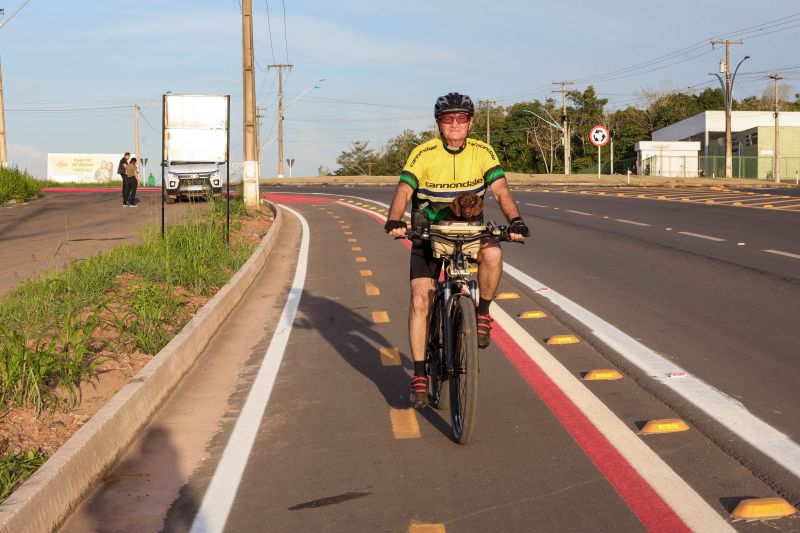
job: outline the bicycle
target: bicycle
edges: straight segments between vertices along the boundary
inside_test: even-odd
[[[432,407],[442,410],[450,408],[452,435],[454,440],[460,444],[467,444],[471,439],[474,429],[477,409],[479,362],[477,338],[476,305],[478,298],[478,281],[471,279],[470,260],[476,259],[482,239],[492,239],[498,242],[511,240],[508,235],[508,227],[479,222],[441,222],[434,225],[424,225],[407,233],[406,238],[431,241],[434,257],[441,260],[436,274],[435,297],[429,321],[429,331],[426,346],[426,368],[429,379],[429,402]]]

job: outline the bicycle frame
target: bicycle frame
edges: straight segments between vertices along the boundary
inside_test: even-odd
[[[456,298],[469,297],[472,301],[474,306],[478,298],[478,286],[476,280],[468,279],[469,273],[469,262],[463,254],[461,241],[454,241],[455,251],[450,257],[442,257],[437,273],[434,306],[441,298],[442,304],[443,347],[440,360],[445,364],[443,379],[448,379],[454,372],[453,356],[454,350],[452,328],[452,309]],[[437,279],[442,277],[444,272],[444,280]],[[465,295],[464,288],[468,289]]]

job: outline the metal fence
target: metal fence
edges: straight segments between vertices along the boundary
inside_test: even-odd
[[[626,174],[629,169],[633,174],[682,178],[699,177],[721,178],[725,176],[725,156],[660,156],[656,155],[645,159],[639,165],[635,158],[614,160],[613,173],[608,161],[602,164],[601,173]],[[734,178],[774,181],[774,160],[772,156],[732,156],[732,170]],[[800,157],[790,157],[780,158],[780,181],[800,184]],[[597,174],[597,165],[574,170],[578,174]]]

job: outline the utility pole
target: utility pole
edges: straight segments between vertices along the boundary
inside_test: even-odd
[[[553,85],[561,85],[561,89],[551,91],[563,94],[562,95],[562,126],[563,134],[564,156],[564,174],[568,176],[571,172],[571,136],[568,123],[566,109],[566,94],[569,92],[566,88],[567,85],[572,85],[575,83],[571,81],[553,81]]]
[[[259,182],[258,153],[256,123],[256,112],[252,14],[252,0],[242,0],[243,76],[243,140],[244,150],[243,173],[243,195],[246,206],[257,206],[259,202]]]
[[[3,86],[2,83],[2,67],[0,63],[0,168],[4,168],[8,167],[7,145],[6,138],[6,134],[4,112]]]
[[[733,41],[729,40],[711,40],[712,47],[717,44],[724,44],[726,51],[726,59],[724,65],[720,65],[721,71],[725,73],[725,102],[726,124],[725,140],[726,146],[726,158],[725,175],[726,179],[732,179],[732,151],[731,128],[732,94],[732,88],[733,80],[731,76],[730,61],[730,45],[736,45],[743,44],[742,40]]]
[[[779,102],[779,80],[784,79],[784,77],[776,73],[767,77],[774,80],[774,139],[773,162],[774,167],[773,174],[776,183],[780,183],[780,147],[779,143],[780,139]]]
[[[487,144],[491,144],[490,129],[490,115],[491,105],[495,104],[496,102],[492,100],[479,100],[479,106],[486,106],[486,118],[487,122],[486,127],[486,140]]]
[[[133,106],[134,116],[134,136],[135,148],[136,166],[140,171],[139,173],[141,178],[141,156],[140,152],[139,121],[139,116],[140,108],[137,104]]]
[[[282,88],[283,80],[283,69],[290,69],[294,66],[290,64],[272,64],[267,68],[277,68],[279,75],[278,111],[277,121],[278,119],[278,178],[283,178],[283,122],[284,118],[283,113],[283,92]]]

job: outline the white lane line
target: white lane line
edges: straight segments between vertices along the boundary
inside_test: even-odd
[[[595,336],[641,369],[649,376],[670,388],[691,403],[725,426],[731,431],[785,468],[796,477],[800,478],[800,445],[748,411],[742,403],[692,375],[676,364],[634,339],[596,315],[552,289],[540,290],[547,286],[504,261],[504,271],[536,293],[548,299],[589,328]],[[687,373],[686,377],[678,380],[668,377],[674,373]],[[369,200],[388,207],[380,202]]]
[[[525,205],[544,208],[549,208],[549,206],[545,205],[530,203],[526,203]]]
[[[492,305],[492,314],[494,319],[581,412],[590,420],[592,424],[687,525],[692,531],[734,531],[688,483],[684,480],[617,416],[515,320],[496,304]]]
[[[800,255],[773,249],[764,249],[765,252],[784,256],[789,257],[796,259],[800,259]]]
[[[593,214],[591,213],[584,212],[572,210],[566,210],[566,212],[586,216],[593,216]]]
[[[800,446],[787,436],[749,412],[743,404],[700,379],[690,374],[678,381],[668,376],[674,373],[687,373],[683,368],[634,339],[593,313],[553,290],[540,291],[545,285],[505,262],[504,271],[531,289],[561,308],[567,313],[589,328],[596,337],[643,371],[648,376],[665,385],[782,466],[796,477],[800,478]]]
[[[615,221],[628,224],[640,226],[650,227],[652,225],[650,224],[634,221],[623,219],[615,219]]]
[[[280,207],[294,214],[299,220],[302,226],[302,238],[296,270],[290,291],[276,329],[244,405],[197,513],[192,524],[191,533],[221,533],[224,529],[256,436],[262,420],[291,331],[303,290],[306,274],[309,245],[309,228],[307,222],[298,212],[282,205]]]
[[[726,239],[700,234],[689,232],[681,231],[677,233],[684,235],[713,241],[722,242],[726,240]]]

